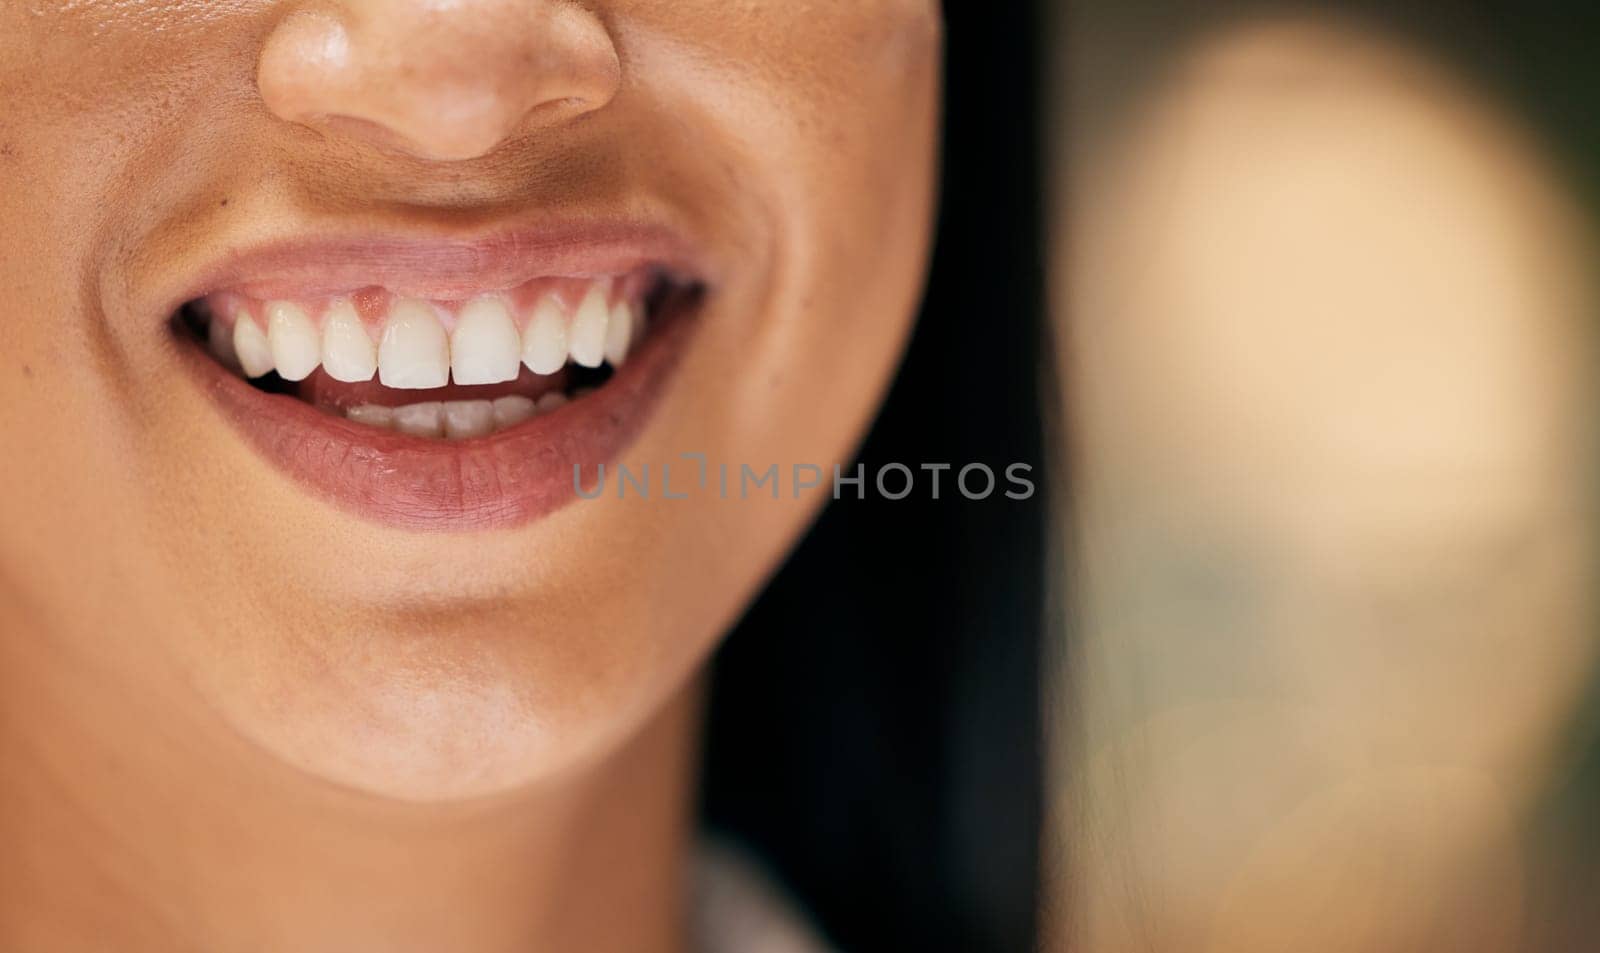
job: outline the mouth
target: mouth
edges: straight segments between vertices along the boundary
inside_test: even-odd
[[[555,255],[538,242],[515,238],[464,246],[381,243],[273,251],[241,260],[175,309],[169,323],[190,365],[231,423],[262,456],[314,494],[378,522],[411,529],[446,530],[507,527],[548,514],[576,497],[576,488],[628,446],[654,407],[706,293],[705,282],[680,262],[628,240],[563,244]]]

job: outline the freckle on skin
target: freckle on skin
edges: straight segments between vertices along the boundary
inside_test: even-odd
[[[24,376],[30,378],[33,376],[31,365],[24,363],[21,368]]]

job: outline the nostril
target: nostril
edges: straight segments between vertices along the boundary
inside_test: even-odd
[[[325,13],[305,12],[289,16],[270,34],[258,61],[258,89],[268,109],[281,120],[316,128],[330,134],[435,161],[460,161],[482,156],[523,131],[554,126],[605,107],[621,87],[621,62],[604,24],[577,6],[461,0],[443,13],[437,4],[403,0],[385,0],[381,10],[367,11],[358,0],[346,0],[347,21]]]

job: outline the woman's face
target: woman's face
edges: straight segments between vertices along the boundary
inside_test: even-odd
[[[422,800],[492,794],[604,754],[679,691],[824,499],[882,393],[910,326],[926,255],[934,165],[939,28],[933,0],[313,0],[25,1],[0,5],[0,282],[8,301],[0,327],[0,575],[7,662],[97,689],[84,705],[160,710],[219,742],[220,759],[260,750],[318,777],[384,795]],[[650,483],[618,500],[617,464]],[[591,501],[574,493],[574,465],[590,493],[605,463],[605,494]],[[779,486],[740,485],[778,465]]]

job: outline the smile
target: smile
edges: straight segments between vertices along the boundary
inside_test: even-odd
[[[316,248],[283,248],[239,260],[175,310],[172,325],[203,385],[241,434],[276,467],[321,497],[380,522],[412,529],[454,530],[512,526],[548,513],[574,498],[574,469],[608,462],[632,441],[654,406],[705,293],[705,283],[672,252],[651,249],[652,242],[628,235],[563,241],[516,236],[468,245],[371,242]]]

